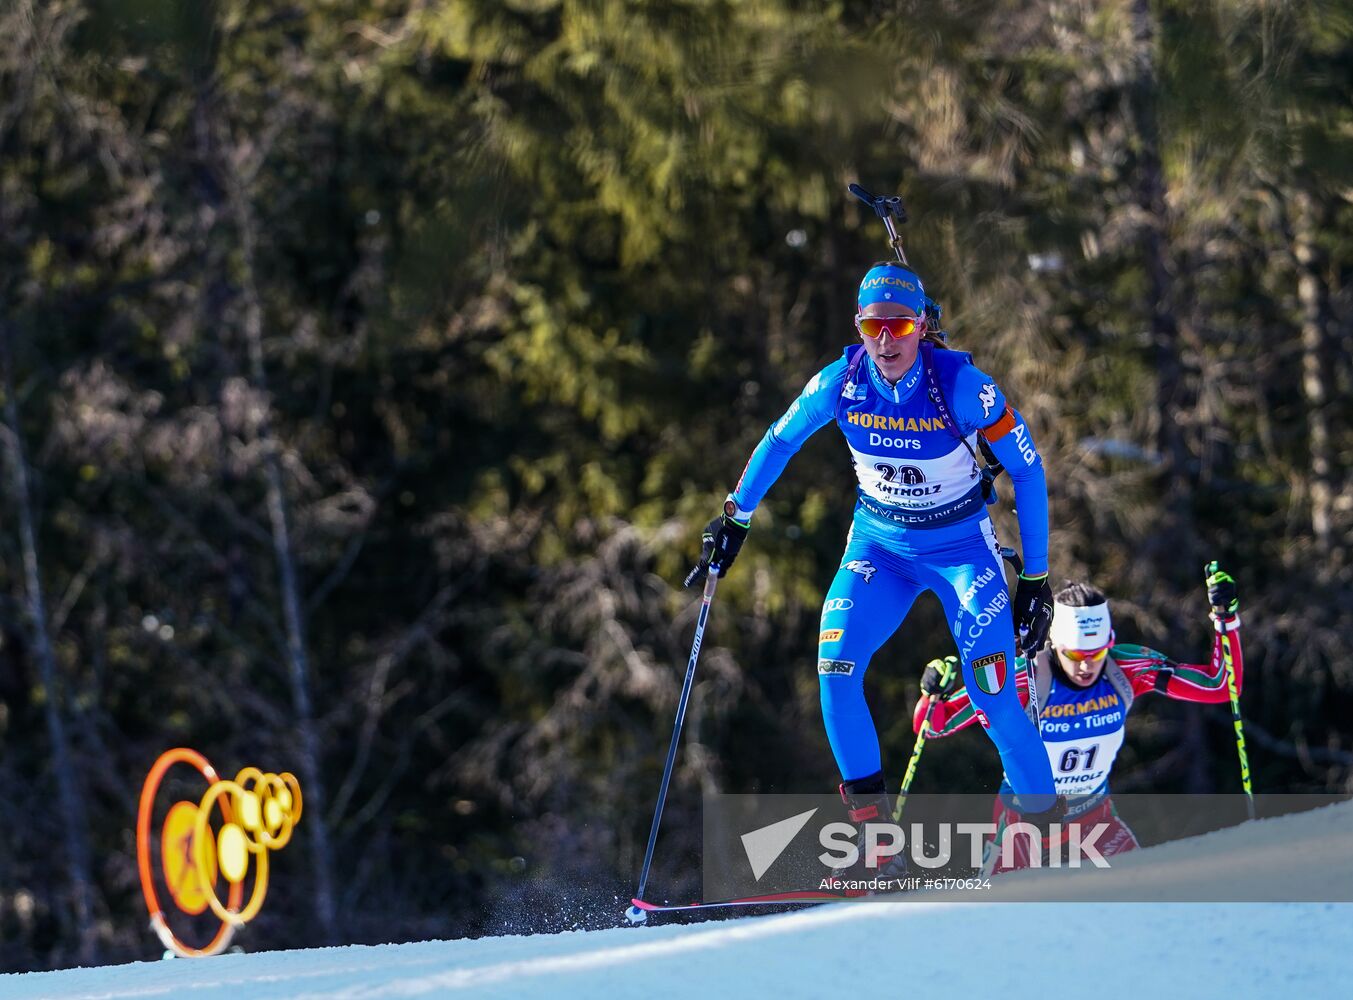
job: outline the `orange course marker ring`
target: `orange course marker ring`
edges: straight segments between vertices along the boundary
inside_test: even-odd
[[[195,750],[179,747],[165,752],[154,763],[143,785],[139,801],[136,839],[139,875],[152,926],[165,948],[183,957],[202,957],[219,954],[229,945],[236,925],[224,920],[211,940],[201,948],[193,947],[177,937],[169,927],[156,891],[151,863],[151,827],[154,802],[164,777],[173,766],[181,764],[197,769],[210,788],[221,780],[206,758]],[[186,802],[179,802],[172,808],[162,830],[161,856],[165,879],[175,900],[186,913],[200,913],[207,906],[206,886],[201,877],[191,842],[179,844],[182,854],[162,842],[165,835],[180,837],[185,833],[182,823],[191,818],[194,824],[199,810]],[[243,896],[243,885],[231,883],[225,909],[238,912]],[[228,801],[221,801],[221,807],[228,823],[231,816]],[[183,861],[182,866],[170,861],[171,856]],[[209,868],[215,881],[215,865]]]
[[[138,812],[137,839],[138,867],[153,929],[167,949],[185,958],[219,954],[228,944],[235,929],[255,917],[261,908],[269,886],[269,852],[287,845],[303,810],[299,783],[292,773],[266,773],[255,767],[241,768],[234,781],[222,779],[201,754],[186,748],[174,748],[157,759],[142,788]],[[195,917],[209,909],[222,923],[213,939],[203,948],[193,948],[174,934],[158,899],[151,864],[151,827],[154,803],[166,773],[177,763],[194,767],[207,783],[200,802],[178,801],[170,809],[160,829],[160,871],[173,901],[181,912]],[[220,877],[228,884],[227,898],[223,903],[215,888]],[[252,887],[247,905],[241,905],[252,862]],[[212,827],[216,807],[220,809],[219,828]]]

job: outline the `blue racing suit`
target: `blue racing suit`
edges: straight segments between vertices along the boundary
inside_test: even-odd
[[[882,770],[877,734],[863,692],[864,674],[874,653],[900,625],[919,593],[929,589],[939,596],[960,654],[964,682],[1013,788],[1029,809],[1045,809],[1054,792],[1053,776],[1041,740],[1016,694],[1014,633],[1010,598],[998,545],[981,490],[980,471],[970,449],[981,431],[1014,483],[1026,574],[1047,572],[1048,520],[1046,485],[1041,460],[1024,421],[1007,403],[994,380],[973,365],[968,354],[941,349],[932,352],[939,388],[965,443],[947,428],[928,392],[922,355],[896,385],[890,385],[865,356],[847,382],[851,350],[815,375],[781,418],[770,427],[751,456],[733,495],[737,519],[748,519],[790,459],[813,433],[834,419],[847,440],[858,481],[857,502],[843,558],[822,607],[818,655],[821,706],[827,734],[843,779],[849,782]]]

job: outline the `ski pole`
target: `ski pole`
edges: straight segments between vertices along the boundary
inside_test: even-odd
[[[1230,639],[1225,623],[1219,622],[1222,632],[1223,661],[1227,676],[1227,683],[1236,738],[1243,790],[1247,798],[1248,819],[1256,819],[1255,803],[1239,705],[1239,696],[1236,685],[1233,667]]]
[[[1225,671],[1241,773],[1242,787],[1247,798],[1247,807],[1248,817],[1251,821],[1257,817],[1239,703],[1239,695],[1235,679],[1230,638],[1226,623],[1214,614],[1213,618],[1221,634],[1223,666]],[[1206,568],[1209,580],[1219,569],[1218,563],[1212,560]]]
[[[924,747],[932,730],[931,719],[938,697],[933,696],[915,742],[907,769],[905,773],[893,812],[893,819],[895,823],[900,821],[909,793],[909,789],[916,772]],[[953,674],[953,665],[948,658],[942,661],[941,678],[941,688],[946,687]]]
[[[718,572],[711,567],[706,580],[692,647],[680,696],[673,729],[637,889],[634,899],[643,899],[680,738],[708,616],[718,580]],[[647,912],[632,904],[626,911],[626,917],[633,925],[646,922]]]
[[[1025,668],[1027,676],[1029,705],[1035,725],[1041,737],[1041,709],[1038,702],[1037,681],[1037,673],[1033,655],[1025,655]],[[1000,550],[1001,557],[1012,565],[1018,575],[1022,574],[1023,568],[1022,559],[1014,549],[1008,546],[1003,546]],[[1021,636],[1016,635],[1016,651],[1018,655]]]

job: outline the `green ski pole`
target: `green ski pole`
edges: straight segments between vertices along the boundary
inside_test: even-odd
[[[1242,786],[1247,799],[1248,818],[1252,820],[1256,817],[1255,805],[1239,703],[1239,696],[1234,673],[1230,638],[1226,624],[1215,611],[1223,609],[1214,609],[1213,617],[1221,633],[1223,665],[1225,671],[1241,773]],[[1230,579],[1220,568],[1215,559],[1206,566],[1208,584],[1219,578]]]
[[[928,737],[932,731],[930,720],[936,703],[940,700],[939,696],[932,696],[931,704],[928,708],[920,730],[917,736],[893,812],[893,822],[899,822],[906,804],[910,786],[913,780]],[[955,671],[956,658],[948,657],[940,661],[941,686],[947,686]]]

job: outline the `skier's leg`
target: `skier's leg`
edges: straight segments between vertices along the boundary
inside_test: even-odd
[[[1029,836],[1022,834],[1011,837],[1006,836],[1007,828],[1022,821],[1021,814],[1007,806],[999,794],[994,800],[993,819],[995,834],[985,844],[982,873],[986,875],[996,875],[1030,867],[1032,846]]]
[[[870,822],[887,822],[893,809],[882,771],[877,732],[864,696],[864,675],[874,653],[899,626],[920,589],[883,545],[854,531],[824,604],[818,650],[819,686],[824,723],[843,781],[840,789],[850,820],[859,827]],[[832,879],[846,880],[845,896],[854,896],[899,890],[907,867],[902,855],[871,859],[862,855],[854,864],[833,870]]]
[[[818,647],[818,669],[822,712],[827,735],[843,780],[848,783],[882,771],[878,737],[863,692],[864,675],[872,656],[902,622],[920,587],[887,568],[891,559],[881,547],[853,532],[823,606]]]
[[[1110,798],[1103,808],[1102,820],[1108,827],[1102,839],[1103,846],[1098,849],[1105,858],[1137,849],[1140,845],[1131,829],[1120,817],[1113,802]]]
[[[1035,813],[1053,806],[1055,786],[1048,758],[1037,729],[1026,714],[1017,694],[1013,622],[1004,570],[989,519],[967,525],[963,536],[927,560],[927,569],[934,577],[925,581],[940,597],[960,655],[964,683],[981,723],[1001,756],[1006,776],[1022,811]]]

